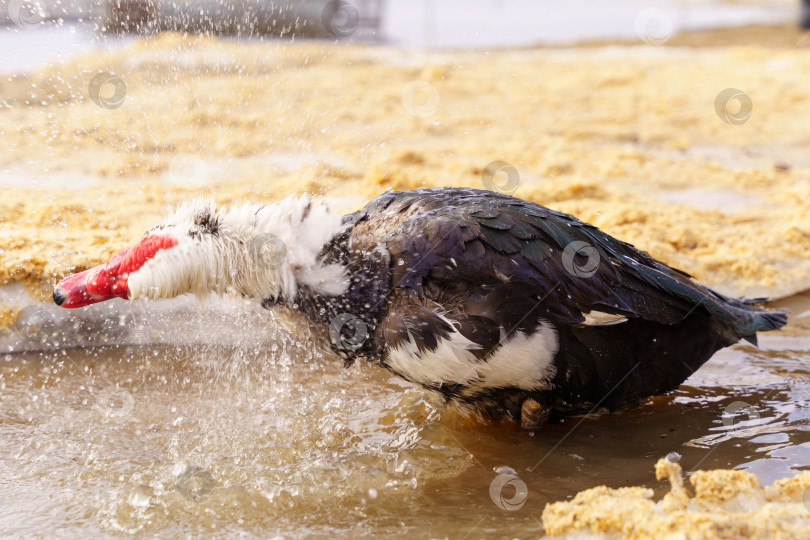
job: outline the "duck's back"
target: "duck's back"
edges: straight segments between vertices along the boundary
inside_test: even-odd
[[[385,193],[348,218],[347,243],[354,254],[376,253],[387,271],[374,338],[381,362],[392,371],[459,402],[474,404],[493,415],[519,416],[521,403],[528,399],[559,408],[616,407],[675,387],[719,349],[743,338],[754,340],[757,331],[776,329],[786,323],[784,314],[759,311],[707,289],[679,271],[573,217],[514,197],[476,189],[442,188]]]

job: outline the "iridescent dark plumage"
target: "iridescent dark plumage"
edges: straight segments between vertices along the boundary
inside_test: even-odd
[[[343,312],[358,317],[369,334],[363,341],[351,340],[356,328],[347,329],[347,340],[332,340],[332,347],[348,361],[363,356],[461,405],[478,409],[490,416],[520,419],[522,407],[527,401],[563,414],[602,406],[612,410],[675,388],[720,349],[743,339],[755,342],[757,332],[778,329],[786,323],[785,313],[761,311],[746,301],[727,298],[696,283],[687,275],[573,217],[516,198],[483,190],[447,188],[386,193],[344,219],[348,228],[324,249],[325,259],[346,264],[353,281],[345,295],[335,298],[302,292],[295,304],[313,320],[328,324]],[[545,343],[554,354],[547,367],[538,356],[536,370],[549,376],[535,385],[522,383],[517,372],[503,377],[487,371],[485,364],[497,356],[499,350],[545,332]],[[450,339],[473,343],[462,356],[479,379],[465,377],[460,365],[447,369],[425,363],[442,361],[437,352]],[[617,316],[610,323],[594,324],[584,315],[596,312]],[[413,350],[417,363],[395,358],[392,351]],[[499,366],[509,366],[499,357]]]

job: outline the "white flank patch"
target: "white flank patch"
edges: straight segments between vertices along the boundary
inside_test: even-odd
[[[588,313],[582,313],[585,319],[584,324],[590,326],[607,325],[618,324],[627,321],[626,317],[619,315],[596,311],[592,311]]]
[[[470,350],[481,348],[456,331],[447,340],[440,339],[436,350],[419,353],[414,343],[409,342],[388,352],[387,363],[391,368],[413,382],[431,385],[443,384],[448,385],[458,384],[469,387],[465,392],[471,394],[490,388],[517,388],[527,390],[547,389],[551,378],[557,373],[552,361],[559,348],[557,333],[549,323],[544,323],[532,334],[516,333],[493,354],[484,361],[478,360]]]
[[[438,339],[438,346],[435,351],[428,351],[418,352],[416,345],[412,342],[407,342],[401,347],[389,349],[387,364],[395,371],[413,382],[425,384],[465,384],[476,377],[476,364],[481,365],[470,350],[481,348],[458,332],[454,332],[449,339]]]
[[[559,349],[558,336],[551,323],[543,322],[532,335],[527,335],[522,332],[515,332],[509,340],[496,350],[479,369],[480,382],[476,386],[485,388],[502,387],[512,387],[528,390],[548,389],[550,380],[557,373],[552,361]]]

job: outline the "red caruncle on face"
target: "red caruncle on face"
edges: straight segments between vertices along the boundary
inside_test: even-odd
[[[163,235],[151,235],[143,238],[139,243],[116,254],[108,263],[65,278],[55,287],[53,296],[56,304],[66,308],[77,308],[115,298],[128,298],[129,292],[127,281],[130,274],[140,269],[146,261],[153,257],[160,250],[175,246],[178,242],[175,238]]]

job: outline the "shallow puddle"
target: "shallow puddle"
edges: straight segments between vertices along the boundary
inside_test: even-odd
[[[766,483],[810,467],[810,319],[795,317],[786,332],[761,337],[759,349],[743,345],[721,352],[677,391],[622,414],[575,417],[530,434],[509,426],[482,426],[466,422],[432,402],[422,391],[369,364],[343,369],[341,361],[297,342],[268,316],[269,334],[251,344],[251,333],[228,345],[115,345],[9,353],[0,357],[0,498],[3,502],[0,529],[9,536],[62,534],[95,537],[132,533],[164,537],[210,533],[263,537],[389,536],[495,538],[532,537],[542,533],[540,518],[544,505],[596,485],[646,485],[664,493],[667,485],[653,481],[653,463],[671,452],[681,453],[684,470],[733,467],[752,470]],[[784,302],[799,316],[808,299],[796,298]],[[239,323],[220,330],[232,335]],[[112,318],[113,327],[124,324],[124,319]]]

